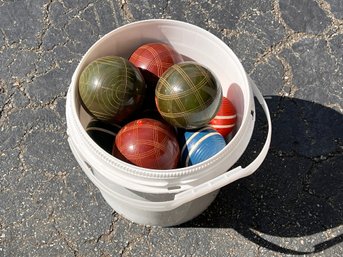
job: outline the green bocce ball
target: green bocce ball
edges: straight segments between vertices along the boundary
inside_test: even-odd
[[[106,56],[95,60],[85,67],[80,76],[79,81],[79,94],[83,105],[86,111],[92,116],[102,121],[113,123],[119,123],[130,115],[142,105],[146,89],[146,85],[142,75],[138,69],[127,60],[121,57],[113,56]]]
[[[160,78],[157,84],[155,92],[155,99],[158,110],[162,117],[173,126],[186,129],[193,129],[205,126],[214,118],[220,106],[222,97],[222,88],[218,85],[216,80],[212,73],[209,70],[197,63],[191,62],[185,62],[183,63],[175,64],[168,69]]]

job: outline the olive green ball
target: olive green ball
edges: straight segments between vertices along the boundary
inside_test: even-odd
[[[131,115],[142,105],[146,90],[146,86],[143,77],[138,68],[124,58],[116,56],[104,56],[93,61],[84,68],[79,78],[79,93],[83,107],[92,116],[102,121],[113,123],[119,123]]]
[[[215,116],[220,106],[222,97],[222,88],[218,84],[213,74],[208,69],[197,63],[191,62],[185,62],[171,66],[160,78],[157,84],[155,92],[155,99],[158,110],[162,117],[170,124],[178,128],[191,129],[199,128],[207,125]]]

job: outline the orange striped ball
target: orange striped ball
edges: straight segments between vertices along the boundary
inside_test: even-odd
[[[232,132],[236,124],[237,117],[235,108],[231,101],[227,98],[223,96],[221,105],[216,115],[210,122],[210,126],[216,130],[223,136],[225,137]]]

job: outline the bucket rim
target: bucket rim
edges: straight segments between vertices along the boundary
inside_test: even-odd
[[[169,19],[147,19],[126,24],[109,32],[95,42],[87,51],[78,64],[72,78],[71,84],[68,91],[67,98],[67,105],[66,112],[70,112],[67,119],[69,136],[74,136],[86,143],[87,147],[91,148],[95,155],[105,161],[111,168],[115,167],[132,175],[141,177],[158,179],[175,178],[192,175],[205,169],[224,157],[233,146],[239,144],[241,138],[247,134],[247,130],[252,129],[254,124],[254,120],[249,119],[250,109],[254,110],[253,101],[253,94],[249,82],[248,77],[241,63],[236,55],[229,46],[216,36],[209,32],[193,24],[181,21]],[[244,85],[247,89],[244,95],[244,103],[247,99],[249,108],[244,108],[242,118],[242,123],[229,143],[220,152],[203,162],[191,166],[165,170],[143,168],[132,164],[127,163],[113,156],[105,151],[91,139],[84,129],[80,121],[77,109],[81,106],[75,100],[78,96],[78,89],[77,85],[78,77],[81,71],[81,67],[86,61],[94,48],[103,41],[117,33],[134,26],[148,24],[157,23],[175,26],[181,25],[205,34],[219,46],[223,48],[230,56],[240,72],[244,82]],[[249,137],[248,142],[250,141],[251,133],[248,131]],[[244,152],[245,148],[241,151]]]

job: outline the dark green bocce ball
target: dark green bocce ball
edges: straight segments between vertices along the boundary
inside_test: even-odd
[[[220,106],[222,97],[222,89],[217,83],[215,78],[211,72],[203,66],[193,62],[185,62],[183,63],[175,64],[168,69],[160,78],[156,87],[155,94],[155,100],[159,112],[164,119],[175,127],[187,129],[193,129],[202,127],[208,124],[208,122],[214,118]]]
[[[79,93],[84,107],[89,114],[100,120],[111,123],[120,123],[121,121],[129,116],[142,105],[146,89],[146,86],[143,77],[138,69],[127,60],[121,57],[113,56],[105,56],[97,59],[89,64],[82,72],[79,79]]]

